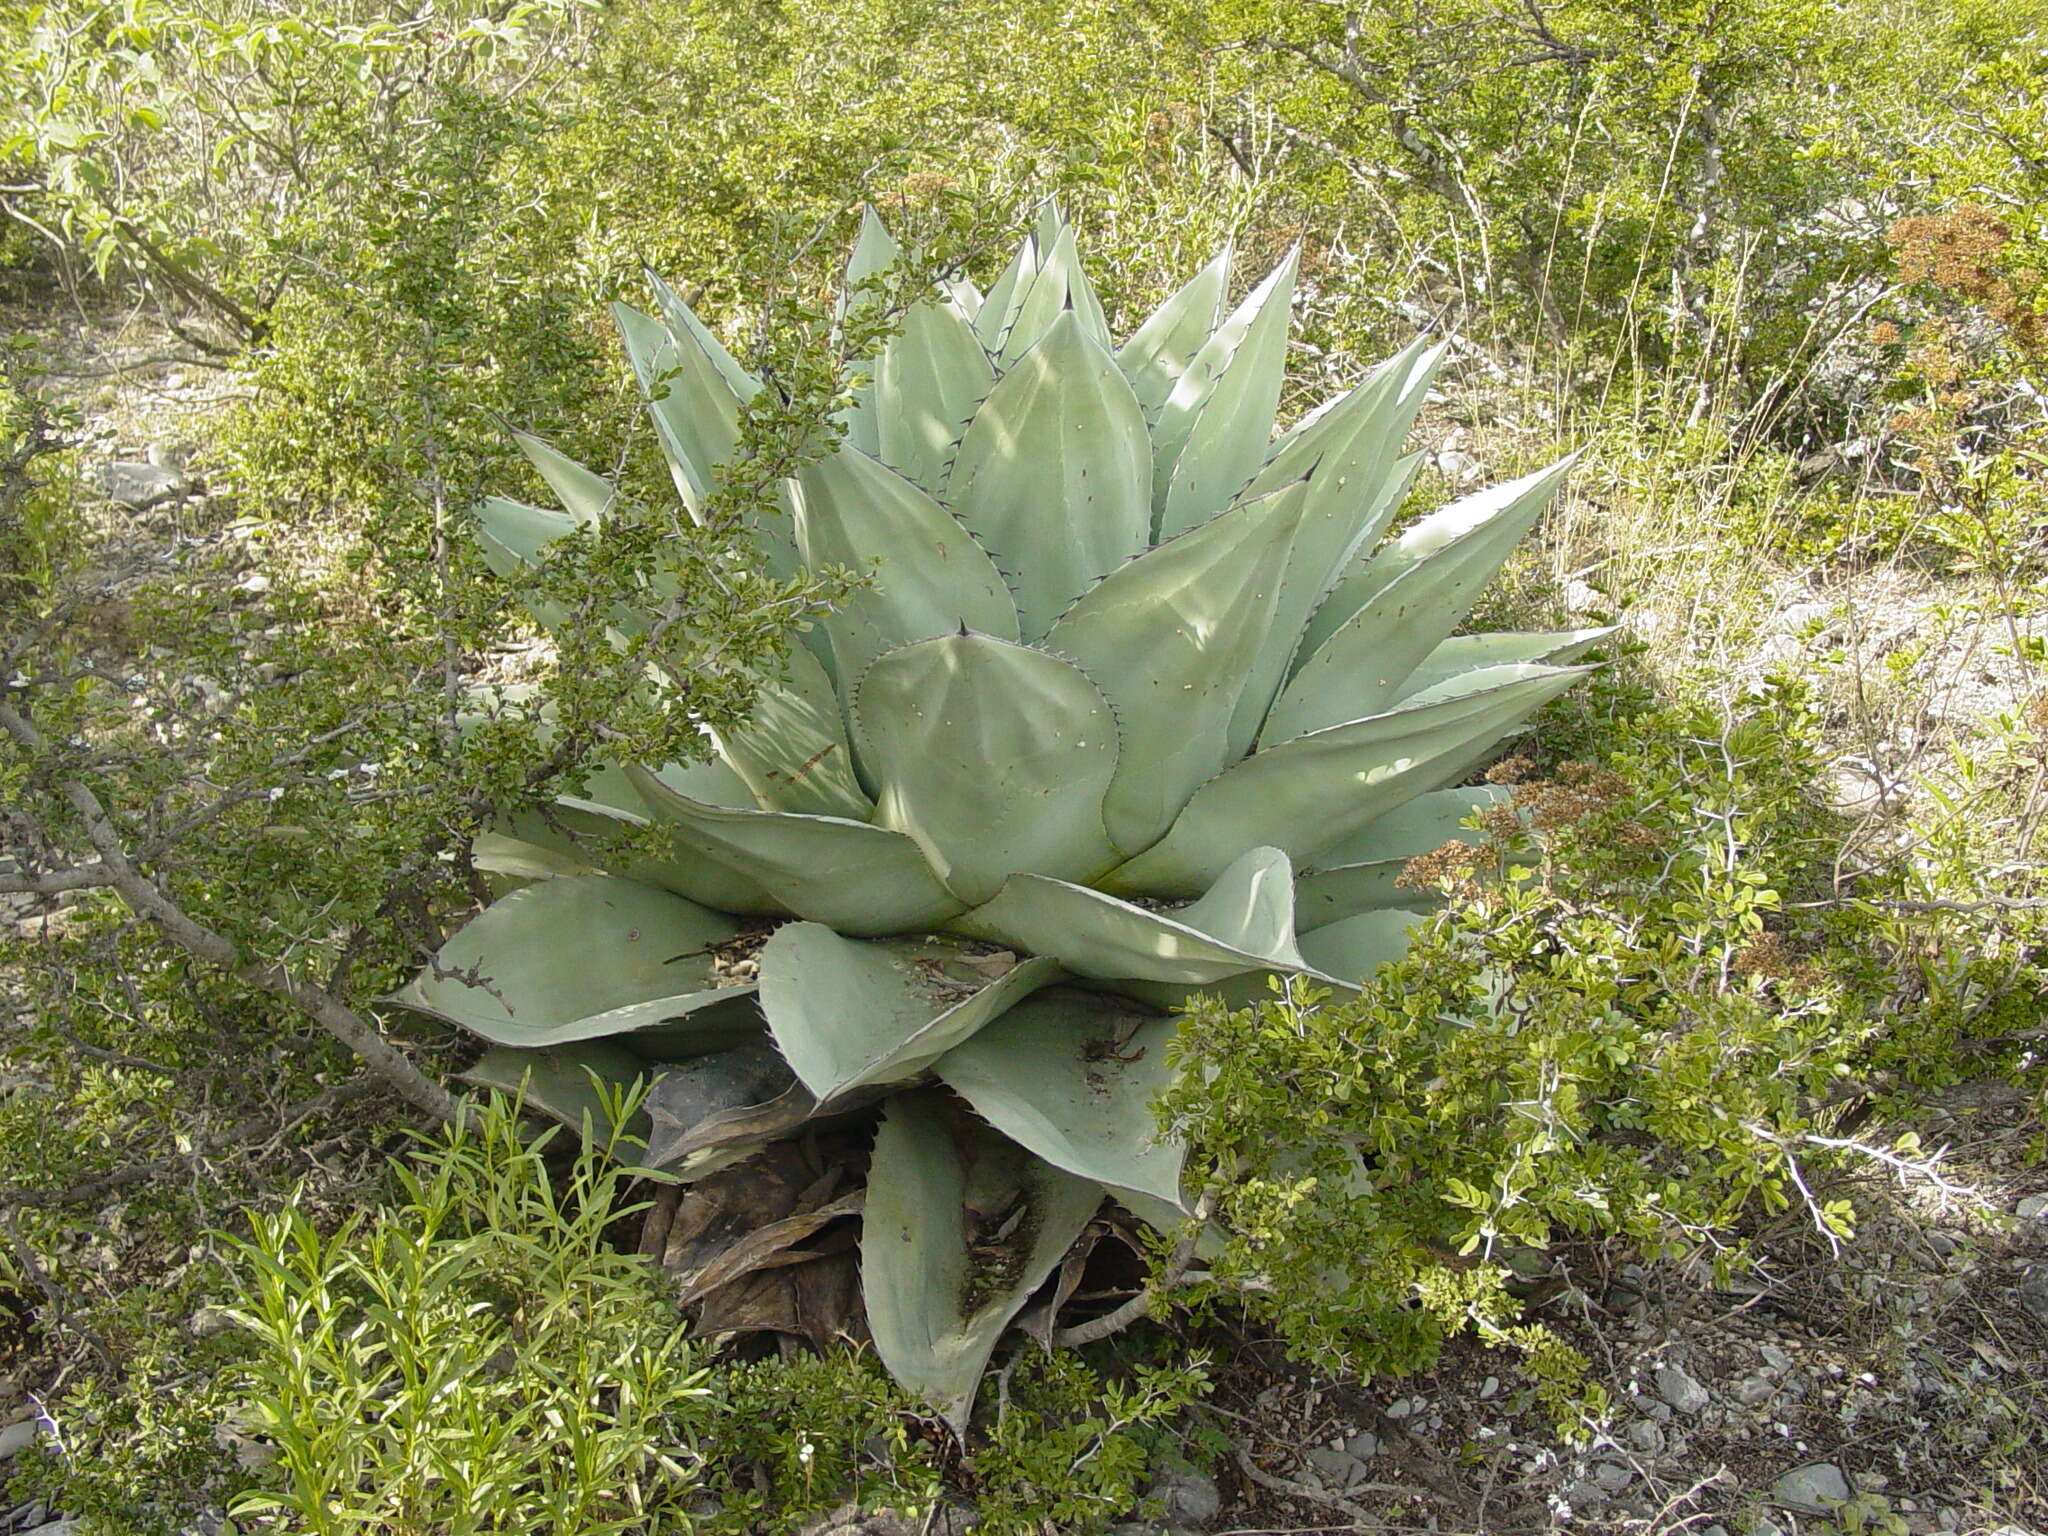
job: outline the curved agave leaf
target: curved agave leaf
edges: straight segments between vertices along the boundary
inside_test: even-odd
[[[1042,230],[1035,238],[1039,263],[1026,284],[1020,280],[997,359],[999,371],[1008,369],[1044,338],[1062,315],[1071,313],[1082,331],[1106,350],[1110,344],[1107,323],[1100,304],[1081,267],[1072,228],[1063,226],[1049,239]]]
[[[749,400],[762,388],[760,382],[736,361],[709,328],[657,273],[647,270],[645,276],[656,297],[664,321],[685,359],[693,352],[702,355],[725,381],[736,398],[742,402]]]
[[[1084,673],[1059,657],[991,637],[965,633],[903,646],[877,659],[861,677],[851,704],[856,748],[876,784],[876,826],[909,834],[947,889],[967,904],[989,899],[1013,871],[1035,869],[1088,879],[1115,864],[1119,857],[1103,828],[1102,803],[1118,762],[1117,725],[1100,691]]]
[[[616,500],[617,492],[609,480],[568,457],[538,437],[515,429],[511,434],[517,444],[570,514],[579,524],[594,525],[601,521]]]
[[[444,945],[430,968],[391,997],[391,1001],[464,1027],[500,1045],[538,1047],[627,1034],[711,1010],[751,1012],[750,988],[718,988],[709,950],[740,932],[734,919],[634,881],[602,874],[545,880],[499,899]]]
[[[1153,505],[1157,538],[1165,538],[1209,516],[1243,487],[1267,455],[1284,374],[1287,333],[1298,252],[1296,247],[1214,333],[1160,408],[1153,436]]]
[[[1417,342],[1377,369],[1333,406],[1298,425],[1277,444],[1271,458],[1252,480],[1239,500],[1274,490],[1313,469],[1301,533],[1282,585],[1272,628],[1245,686],[1231,726],[1232,757],[1249,750],[1294,662],[1303,630],[1342,571],[1360,550],[1371,550],[1401,507],[1423,455],[1395,458],[1421,404],[1443,350]]]
[[[564,876],[593,874],[601,872],[574,852],[544,846],[494,832],[482,832],[472,841],[471,862],[479,870],[517,880],[528,881]]]
[[[620,854],[607,846],[622,835],[659,819],[624,768],[608,766],[590,775],[582,794],[563,794],[542,811],[522,811],[504,819],[503,830],[524,840],[576,855],[613,873],[667,890],[719,911],[781,916],[785,910],[761,889],[732,870],[698,856],[672,862],[649,857],[643,848]],[[722,760],[714,758],[700,764],[665,766],[654,775],[675,792],[709,804],[751,809],[758,803],[744,781]]]
[[[1339,845],[1325,851],[1298,875],[1295,883],[1297,928],[1304,930],[1327,925],[1362,912],[1396,907],[1423,908],[1439,904],[1431,892],[1400,888],[1399,878],[1412,859],[1454,840],[1476,844],[1484,834],[1461,825],[1475,811],[1504,799],[1506,793],[1490,786],[1476,786],[1423,794],[1372,822]]]
[[[1240,762],[1202,786],[1163,840],[1099,882],[1108,891],[1167,896],[1197,892],[1219,872],[1226,849],[1265,843],[1305,860],[1347,837],[1378,816],[1440,783],[1433,771],[1468,761],[1583,674],[1584,669],[1506,666],[1479,670],[1382,713],[1288,740]]]
[[[1364,912],[1300,934],[1302,950],[1324,971],[1352,979],[1362,985],[1369,982],[1380,966],[1405,954],[1412,942],[1415,925],[1427,920],[1426,912],[1390,909]]]
[[[934,1402],[958,1435],[965,1431],[977,1383],[1003,1330],[1058,1263],[1102,1202],[1101,1186],[1065,1173],[955,1111],[939,1091],[921,1090],[895,1095],[876,1135],[861,1242],[862,1288],[877,1352],[895,1379]]]
[[[1174,1020],[1134,1013],[1097,993],[1058,989],[1039,993],[1009,1010],[998,1027],[986,1029],[945,1055],[938,1065],[938,1075],[995,1128],[1054,1166],[1107,1187],[1120,1198],[1129,1192],[1180,1208],[1183,1147],[1159,1134],[1151,1105],[1172,1084],[1165,1050],[1175,1031]]]
[[[568,513],[531,506],[495,496],[485,498],[476,508],[478,544],[491,571],[502,577],[511,577],[538,564],[546,545],[574,531],[579,523]]]
[[[1123,749],[1103,809],[1110,840],[1127,855],[1149,845],[1169,826],[1192,792],[1230,761],[1229,726],[1247,675],[1268,638],[1279,588],[1302,517],[1308,487],[1304,483],[1234,508],[1126,563],[1089,590],[1052,626],[1046,647],[1074,658],[1103,691],[1114,709]]]
[[[1393,698],[1407,676],[1463,618],[1483,588],[1538,519],[1578,455],[1574,455],[1546,469],[1455,501],[1419,520],[1392,543],[1350,569],[1327,596],[1304,635],[1291,680],[1273,709],[1276,718],[1331,720],[1353,701],[1362,701],[1368,714]],[[1297,726],[1293,733],[1269,720],[1261,740],[1272,741],[1318,726]]]
[[[503,1046],[490,1046],[476,1062],[458,1076],[467,1083],[518,1098],[526,1108],[548,1116],[580,1135],[588,1126],[592,1143],[602,1145],[624,1136],[643,1145],[652,1126],[644,1107],[621,1125],[606,1112],[605,1101],[591,1079],[617,1090],[657,1074],[655,1069],[623,1047],[600,1040],[588,1040],[556,1048],[527,1050]]]
[[[1503,632],[1456,636],[1441,641],[1402,683],[1399,696],[1405,698],[1444,684],[1462,673],[1484,667],[1518,663],[1571,664],[1618,632],[1618,625],[1569,631],[1547,632]]]
[[[842,320],[856,308],[868,310],[883,301],[876,292],[856,292],[859,285],[888,271],[902,260],[902,251],[871,206],[863,208],[861,226],[847,265],[837,311]],[[852,389],[852,404],[837,417],[847,430],[847,443],[870,455],[880,452],[877,385],[873,374]]]
[[[790,648],[783,677],[762,682],[748,723],[735,730],[715,734],[722,758],[746,784],[760,808],[866,820],[874,806],[857,781],[837,695],[821,664],[801,646]]]
[[[657,822],[668,828],[678,848],[736,872],[783,911],[860,937],[916,930],[941,924],[964,907],[936,879],[914,840],[894,830],[838,818],[716,806],[681,793],[635,765],[626,770]]]
[[[759,955],[763,1008],[778,1047],[805,1086],[822,1102],[866,1085],[905,1082],[1033,991],[1060,978],[1059,966],[1051,959],[1007,957],[1008,968],[995,973],[965,946],[928,939],[854,942],[816,923],[790,923],[778,929]]]
[[[1184,986],[1211,986],[1237,976],[1308,970],[1296,945],[1292,869],[1285,854],[1274,848],[1254,848],[1233,862],[1198,901],[1169,913],[1144,908],[1092,888],[1033,874],[1012,875],[994,899],[952,920],[952,930],[1055,959],[1072,973],[1110,982],[1158,982]]]
[[[947,483],[946,499],[984,546],[1013,568],[1022,636],[1039,639],[1078,593],[1149,544],[1149,452],[1143,414],[1116,364],[1069,311],[1062,311],[1041,341],[1001,378],[966,428]]]
[[[956,446],[969,420],[995,383],[995,370],[974,331],[969,313],[950,300],[924,300],[908,308],[899,333],[886,346],[877,366],[876,417],[880,459],[934,495],[941,489]]]
[[[1000,354],[1006,336],[1015,321],[1018,309],[1036,277],[1044,249],[1034,234],[1025,238],[1004,271],[988,291],[975,317],[975,331],[985,349],[992,354]]]
[[[1156,420],[1163,405],[1219,324],[1230,271],[1231,255],[1228,247],[1171,296],[1133,333],[1116,353],[1116,360],[1130,382],[1149,423]]]
[[[638,386],[647,401],[656,436],[681,501],[696,518],[704,492],[703,473],[687,448],[677,419],[682,406],[671,399],[669,380],[679,372],[679,351],[663,322],[618,300],[610,306]]]
[[[850,592],[838,610],[822,620],[841,680],[850,686],[880,654],[909,643],[956,632],[963,626],[1013,641],[1019,636],[1017,606],[993,560],[961,523],[909,479],[855,449],[843,450],[800,471],[801,499],[796,526],[806,561],[814,567],[835,564],[861,571],[877,554],[882,558],[873,587]]]

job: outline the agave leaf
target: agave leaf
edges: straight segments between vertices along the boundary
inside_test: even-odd
[[[954,449],[977,406],[995,384],[995,370],[976,336],[968,312],[949,301],[927,299],[909,307],[899,332],[888,344],[878,363],[876,403],[879,455],[882,461],[934,495],[941,489]]]
[[[1287,333],[1298,252],[1296,248],[1215,331],[1161,407],[1153,434],[1152,500],[1157,537],[1163,539],[1203,519],[1230,501],[1267,456],[1284,373]]]
[[[1301,522],[1307,487],[1301,484],[1234,508],[1119,567],[1077,600],[1046,636],[1048,648],[1075,659],[1103,691],[1116,713],[1123,751],[1103,810],[1110,838],[1125,854],[1144,848],[1167,828],[1191,794],[1230,760],[1229,725],[1248,672],[1267,639],[1279,587]]]
[[[643,849],[623,853],[608,846],[622,836],[659,818],[622,768],[612,767],[593,773],[582,795],[561,795],[545,809],[520,811],[503,818],[498,830],[521,840],[579,858],[609,872],[677,894],[718,911],[781,916],[786,910],[753,882],[725,866],[693,854],[674,861],[649,856]],[[701,764],[663,767],[657,776],[673,790],[702,802],[752,809],[756,803],[745,783],[722,761],[715,759]]]
[[[738,729],[715,734],[722,758],[743,780],[761,808],[866,820],[874,805],[858,784],[844,730],[841,707],[829,677],[808,650],[794,646],[788,653],[783,677],[762,681],[749,722]]]
[[[947,300],[957,307],[971,324],[979,314],[984,302],[982,293],[964,272],[957,270],[939,279],[939,289]]]
[[[1001,353],[1004,339],[1016,319],[1018,307],[1028,294],[1037,274],[1044,249],[1033,234],[1026,237],[1004,271],[988,291],[975,318],[976,333],[984,348],[992,354]]]
[[[1302,529],[1281,587],[1272,628],[1245,685],[1231,725],[1231,756],[1248,752],[1294,662],[1303,629],[1341,573],[1359,551],[1372,549],[1403,504],[1422,455],[1394,459],[1423,399],[1442,350],[1427,348],[1419,341],[1377,369],[1329,409],[1295,427],[1280,443],[1239,500],[1268,492],[1312,471]]]
[[[888,271],[902,260],[902,251],[871,206],[864,208],[859,233],[849,258],[837,310],[842,320],[857,308],[867,311],[883,301],[877,292],[857,293],[859,285]],[[871,456],[880,452],[880,431],[875,363],[867,363],[868,377],[853,387],[851,404],[836,418],[847,428],[847,443]]]
[[[1336,922],[1362,912],[1396,907],[1425,908],[1440,904],[1429,891],[1400,888],[1399,879],[1411,860],[1453,840],[1476,844],[1484,834],[1461,825],[1475,810],[1499,802],[1505,793],[1488,785],[1425,793],[1372,822],[1339,845],[1320,854],[1295,879],[1297,927],[1304,931]]]
[[[937,1405],[957,1434],[964,1434],[977,1384],[1000,1335],[1031,1294],[1044,1282],[1101,1204],[1101,1187],[1048,1165],[1005,1138],[965,1118],[935,1090],[918,1090],[895,1095],[876,1135],[861,1244],[863,1293],[877,1352],[895,1379]]]
[[[1232,258],[1227,248],[1170,297],[1133,333],[1116,354],[1117,361],[1129,380],[1149,422],[1156,420],[1163,405],[1219,324]]]
[[[587,1040],[560,1047],[530,1050],[494,1045],[459,1076],[464,1082],[519,1098],[525,1107],[550,1117],[580,1135],[588,1128],[592,1144],[607,1145],[622,1137],[644,1144],[652,1125],[643,1107],[622,1125],[611,1118],[592,1077],[608,1087],[622,1089],[638,1080],[659,1076],[659,1072],[620,1045],[600,1040]]]
[[[883,559],[871,588],[850,592],[839,610],[821,621],[832,647],[838,677],[851,685],[880,654],[913,642],[956,632],[963,626],[1014,641],[1018,635],[1017,605],[993,560],[961,523],[909,479],[855,449],[846,449],[802,469],[798,532],[805,559],[813,568],[835,563],[860,571],[878,554]]]
[[[1381,965],[1405,955],[1412,942],[1415,927],[1428,918],[1426,913],[1410,910],[1390,909],[1363,912],[1300,934],[1301,949],[1322,970],[1363,984],[1368,983]]]
[[[1013,570],[1023,638],[1037,640],[1082,590],[1149,544],[1149,453],[1143,413],[1113,360],[1068,311],[1062,311],[1041,341],[1001,378],[968,425],[948,480],[946,499],[986,547]]]
[[[927,928],[945,921],[964,907],[936,879],[914,840],[897,831],[838,818],[715,806],[681,793],[635,765],[625,770],[647,802],[654,820],[669,829],[677,851],[732,869],[769,897],[779,910],[861,936]]]
[[[471,862],[479,870],[517,880],[529,881],[562,876],[592,874],[601,872],[574,852],[540,845],[494,832],[484,832],[477,835],[471,846]]]
[[[760,382],[736,361],[709,328],[666,282],[650,270],[644,274],[656,298],[664,320],[685,359],[694,352],[702,355],[725,381],[736,398],[742,402],[749,400],[762,388]]]
[[[656,436],[679,496],[694,518],[698,515],[705,489],[707,468],[694,462],[679,423],[680,404],[670,398],[670,378],[679,372],[679,351],[664,324],[654,317],[616,300],[611,308],[637,382],[646,399]]]
[[[1128,1191],[1179,1206],[1184,1148],[1158,1133],[1152,1103],[1172,1083],[1165,1052],[1176,1027],[1171,1019],[1138,1014],[1100,994],[1063,988],[1037,994],[1008,1010],[997,1027],[984,1030],[942,1057],[938,1075],[995,1128],[1059,1169],[1106,1186],[1120,1197]]]
[[[1311,620],[1296,655],[1292,679],[1274,709],[1294,720],[1325,718],[1353,697],[1365,700],[1367,713],[1394,697],[1407,676],[1463,618],[1482,589],[1543,512],[1577,454],[1546,469],[1450,503],[1416,522],[1392,543],[1346,571]],[[1290,733],[1269,721],[1262,740],[1280,740]]]
[[[1040,957],[1015,962],[991,979],[966,946],[933,940],[850,941],[817,923],[791,923],[779,928],[759,955],[763,1006],[778,1047],[809,1091],[824,1102],[864,1085],[907,1082],[1029,993],[1059,978],[1057,962]]]
[[[494,495],[478,503],[476,536],[486,562],[495,574],[509,578],[537,565],[547,544],[572,532],[579,524],[569,513],[533,507]]]
[[[1007,371],[1046,337],[1061,316],[1071,314],[1081,332],[1106,350],[1110,342],[1103,312],[1080,267],[1072,229],[1064,227],[1050,243],[1038,238],[1039,263],[1027,285],[1021,282],[1013,303],[1014,312],[1005,331],[997,360],[999,371]]]
[[[614,316],[625,339],[638,384],[649,402],[649,413],[685,505],[696,516],[714,486],[716,467],[730,459],[738,438],[740,411],[757,388],[682,300],[649,273],[666,320],[658,321],[622,305],[614,305]]]
[[[594,526],[601,521],[614,503],[617,493],[610,481],[568,457],[540,438],[514,429],[512,435],[520,448],[577,523]]]
[[[499,899],[444,945],[430,968],[390,998],[396,1003],[464,1027],[498,1044],[523,1047],[551,1046],[656,1027],[706,1010],[751,1011],[750,989],[718,988],[710,950],[738,934],[739,926],[731,917],[637,882],[605,874],[544,880]]]
[[[1081,671],[1057,656],[983,635],[963,633],[901,647],[881,657],[861,676],[851,705],[856,749],[876,784],[876,826],[909,834],[947,889],[966,903],[986,900],[1016,870],[1039,869],[1086,878],[1118,862],[1102,823],[1102,803],[1117,763],[1116,723],[1098,688]]]
[[[1399,696],[1406,698],[1444,684],[1463,672],[1485,667],[1516,663],[1571,664],[1616,633],[1618,625],[1569,631],[1547,632],[1504,632],[1454,636],[1440,642],[1402,683]]]
[[[1296,946],[1291,864],[1277,848],[1254,848],[1236,859],[1197,902],[1173,911],[1155,911],[1084,886],[1033,874],[1013,874],[994,899],[953,920],[952,930],[1055,959],[1072,973],[1111,982],[1156,982],[1207,987],[1237,976],[1308,970]]]
[[[1306,861],[1415,795],[1440,786],[1433,771],[1471,759],[1583,674],[1584,669],[1505,665],[1476,671],[1379,714],[1294,738],[1239,762],[1201,788],[1161,842],[1098,882],[1109,891],[1160,896],[1185,895],[1200,890],[1220,872],[1227,849],[1265,843]]]

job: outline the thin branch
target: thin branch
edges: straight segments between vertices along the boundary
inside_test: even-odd
[[[1158,1278],[1120,1306],[1102,1316],[1068,1329],[1052,1332],[1049,1343],[1056,1348],[1075,1347],[1098,1341],[1121,1332],[1149,1315],[1153,1304],[1164,1293],[1182,1284],[1193,1261],[1200,1236],[1206,1228],[1213,1205],[1213,1191],[1205,1191],[1197,1202],[1192,1217]]]
[[[397,1050],[375,1027],[333,995],[292,975],[281,962],[249,961],[232,941],[194,921],[131,863],[117,831],[97,795],[79,779],[67,778],[60,783],[61,792],[85,826],[86,834],[109,873],[109,883],[133,911],[156,924],[175,944],[197,958],[293,1005],[355,1052],[372,1072],[412,1105],[439,1121],[452,1124],[458,1112],[456,1099]],[[0,702],[0,727],[33,755],[48,755],[48,739],[10,705]]]

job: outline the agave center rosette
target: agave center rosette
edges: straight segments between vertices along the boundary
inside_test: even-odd
[[[1118,346],[1077,257],[1072,228],[1050,211],[986,295],[956,278],[911,305],[845,417],[843,442],[789,483],[790,514],[752,529],[768,569],[873,564],[877,579],[806,634],[744,728],[718,736],[710,763],[622,766],[491,838],[481,861],[529,881],[478,915],[400,997],[491,1042],[473,1078],[513,1086],[572,1125],[603,1111],[595,1083],[660,1075],[636,1132],[666,1178],[700,1180],[808,1124],[875,1120],[860,1262],[869,1328],[890,1370],[961,1423],[995,1341],[1110,1196],[1155,1225],[1188,1217],[1179,1149],[1154,1128],[1174,1004],[1200,990],[1250,997],[1277,973],[1347,994],[1406,946],[1417,899],[1395,884],[1403,862],[1450,840],[1490,791],[1456,787],[1507,733],[1586,670],[1570,665],[1606,632],[1454,635],[1481,587],[1548,503],[1563,465],[1456,501],[1382,542],[1418,462],[1399,453],[1442,353],[1419,340],[1290,430],[1275,437],[1295,256],[1228,308],[1229,255],[1216,258]],[[695,513],[716,485],[748,400],[761,388],[672,290],[657,283],[658,314],[615,311],[681,500]],[[546,559],[550,541],[609,514],[614,488],[536,440],[520,439],[562,510],[491,499],[477,514],[486,557],[505,572]],[[849,286],[899,258],[871,213],[849,264]],[[661,856],[611,859],[604,833],[653,827]]]

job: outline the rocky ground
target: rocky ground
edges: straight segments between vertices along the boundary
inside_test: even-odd
[[[1944,1183],[1873,1163],[1856,1196],[1863,1216],[1856,1238],[1835,1245],[1792,1218],[1755,1234],[1761,1269],[1718,1286],[1709,1271],[1607,1265],[1598,1251],[1564,1251],[1543,1283],[1542,1316],[1593,1359],[1615,1410],[1584,1445],[1559,1437],[1508,1356],[1463,1344],[1426,1374],[1386,1386],[1326,1382],[1294,1370],[1261,1341],[1228,1340],[1215,1396],[1200,1412],[1214,1471],[1173,1474],[1154,1488],[1158,1517],[1135,1512],[1123,1536],[1197,1530],[1264,1536],[1325,1531],[1515,1532],[1555,1530],[1707,1536],[1960,1532],[1967,1536],[2017,1536],[2048,1531],[2048,1172],[2041,1163],[2038,1107],[1991,1083],[1926,1108],[1917,1127],[1926,1146],[1946,1148]],[[1820,572],[1772,579],[1767,618],[1730,679],[1782,665],[1819,666],[1838,720],[1837,798],[1883,835],[1935,753],[2022,699],[2008,643],[1923,578],[1893,567],[1837,579]],[[118,554],[142,573],[206,569],[260,608],[267,578],[232,547],[254,531],[210,512],[205,424],[234,388],[228,374],[165,355],[164,338],[104,316],[64,338],[65,389],[83,410],[82,465]],[[0,1466],[53,1429],[26,1379],[0,1381]],[[1636,621],[1654,644],[1702,621],[1696,612],[1653,594]],[[0,1511],[0,1529],[54,1536],[78,1529],[61,1511],[30,1503]],[[850,1509],[818,1527],[818,1536],[946,1528]],[[1578,578],[1568,539],[1553,550],[1566,603],[1592,611],[1612,598]],[[1437,447],[1460,475],[1485,447],[1445,428]],[[118,582],[102,617],[120,624]]]

